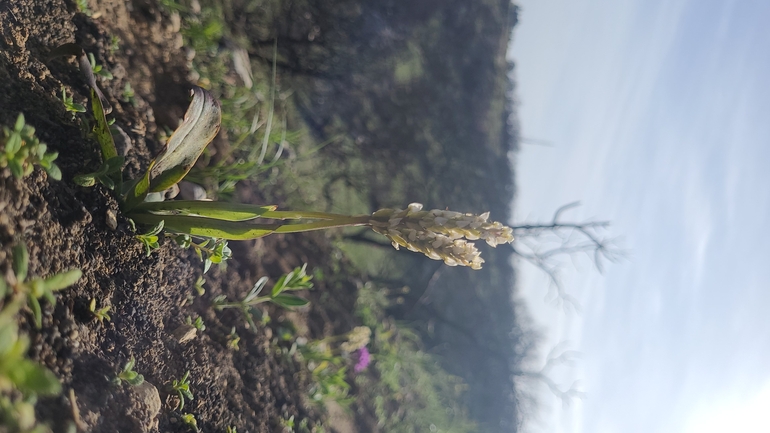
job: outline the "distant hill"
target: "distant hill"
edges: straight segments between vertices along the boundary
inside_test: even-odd
[[[418,2],[341,0],[337,1],[308,0],[295,7],[288,3],[269,33],[248,19],[234,17],[244,34],[251,34],[250,55],[272,61],[274,40],[277,36],[278,73],[289,79],[297,109],[318,140],[337,139],[319,152],[323,161],[320,178],[327,180],[318,202],[336,211],[369,211],[385,207],[402,207],[415,200],[431,208],[446,208],[466,212],[492,211],[492,219],[509,222],[515,187],[510,155],[517,150],[511,68],[505,57],[519,10],[507,0],[422,0]],[[374,246],[391,261],[390,272],[373,273],[371,277],[396,291],[403,285],[411,289],[391,313],[416,327],[431,350],[444,356],[446,369],[464,378],[469,386],[466,396],[471,415],[483,425],[482,431],[516,432],[518,424],[517,403],[511,373],[531,345],[515,314],[512,299],[516,275],[511,263],[511,250],[483,251],[487,262],[482,271],[438,267],[436,262]],[[371,239],[355,237],[360,243]]]

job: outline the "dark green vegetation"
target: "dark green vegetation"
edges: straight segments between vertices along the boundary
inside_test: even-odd
[[[129,143],[124,172],[139,176],[187,107],[186,93],[192,83],[209,88],[222,103],[223,130],[188,178],[219,198],[305,210],[356,213],[418,201],[430,207],[472,212],[491,211],[493,220],[509,221],[513,188],[509,154],[515,151],[506,51],[517,9],[506,1],[427,1],[412,2],[204,0],[199,2],[154,0],[77,2],[17,0],[0,12],[0,123],[11,126],[20,111],[59,156],[63,182],[56,183],[38,170],[22,182],[4,174],[0,192],[0,259],[5,273],[12,240],[24,236],[33,245],[32,266],[43,276],[71,267],[83,267],[84,281],[60,293],[56,309],[46,307],[39,332],[22,313],[21,326],[36,342],[29,356],[52,369],[67,389],[75,390],[86,424],[99,431],[186,431],[193,420],[200,431],[281,431],[424,431],[434,423],[440,431],[515,431],[519,420],[512,373],[531,344],[518,322],[511,299],[514,277],[510,248],[486,249],[483,271],[448,267],[418,255],[398,252],[373,234],[353,230],[323,235],[293,235],[232,244],[233,256],[226,269],[214,266],[200,284],[203,266],[194,253],[152,233],[143,246],[102,183],[87,189],[73,184],[73,176],[100,169],[95,142],[73,107],[87,106],[88,88],[73,61],[45,59],[52,48],[73,41],[92,54],[90,64],[114,109],[112,117]],[[295,347],[297,337],[318,341],[345,334],[361,323],[372,329],[372,367],[357,377],[338,352],[332,355],[339,367],[310,369]],[[314,277],[309,306],[292,313],[274,301],[217,311],[216,300],[242,300],[260,277],[269,276],[275,288],[303,263]],[[164,403],[156,420],[137,401],[135,386],[108,388],[108,382],[135,356],[130,366],[156,387]],[[59,398],[39,402],[40,420],[70,420],[72,409]],[[187,316],[206,324],[191,341],[176,338]],[[117,229],[110,229],[108,212],[117,213]],[[177,379],[195,399],[178,394]],[[313,405],[316,395],[337,405]],[[100,319],[93,299],[110,314]]]

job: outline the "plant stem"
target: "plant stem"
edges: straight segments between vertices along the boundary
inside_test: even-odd
[[[322,221],[300,224],[287,224],[279,227],[272,233],[295,233],[323,229],[339,227],[345,227],[367,225],[369,224],[369,216],[348,217],[341,216],[336,218]]]
[[[261,296],[263,297],[258,297],[248,302],[239,301],[237,302],[226,302],[217,304],[214,306],[218,309],[235,308],[246,309],[246,307],[253,306],[270,301],[272,297],[268,296]]]
[[[334,220],[338,220],[355,218],[367,224],[371,216],[368,215],[354,216],[321,212],[301,211],[267,211],[260,215],[261,218],[282,219],[311,219]]]

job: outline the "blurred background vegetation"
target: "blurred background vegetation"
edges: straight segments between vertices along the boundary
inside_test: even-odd
[[[512,163],[517,147],[512,64],[505,59],[518,8],[507,0],[421,0],[416,2],[345,0],[160,0],[169,14],[180,18],[195,82],[214,91],[223,101],[223,131],[201,165],[188,178],[205,187],[210,195],[279,204],[284,208],[365,214],[384,207],[404,207],[411,202],[422,202],[426,207],[478,213],[489,210],[493,220],[510,223],[515,189]],[[353,403],[359,427],[387,431],[423,431],[434,423],[440,431],[516,431],[520,421],[519,394],[513,383],[535,341],[513,296],[516,276],[510,246],[483,251],[484,269],[450,268],[419,255],[400,252],[370,233],[348,230],[331,239],[369,283],[361,285],[357,310],[360,319],[375,331],[374,348],[378,381],[362,377],[351,390],[359,398]]]

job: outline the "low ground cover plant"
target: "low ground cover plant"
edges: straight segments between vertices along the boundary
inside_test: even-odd
[[[214,308],[218,310],[233,308],[240,310],[251,329],[256,329],[253,317],[256,312],[254,308],[260,304],[269,302],[285,308],[300,307],[308,304],[307,300],[284,292],[312,289],[313,285],[311,281],[312,277],[306,274],[306,264],[284,275],[277,281],[266,295],[260,296],[266,286],[269,279],[265,276],[259,279],[243,299],[236,301],[230,301],[223,295],[216,297],[213,302]],[[236,334],[232,339],[236,349],[238,339]]]
[[[61,89],[62,93],[62,101],[64,105],[66,110],[73,113],[83,113],[87,111],[84,105],[74,102],[72,95],[67,96],[66,90],[63,85]]]
[[[38,396],[55,396],[61,393],[61,384],[52,372],[27,358],[30,341],[28,337],[19,332],[17,315],[22,309],[25,303],[30,307],[35,325],[41,327],[42,314],[39,299],[46,298],[51,304],[55,303],[54,292],[74,284],[81,276],[81,271],[76,269],[46,278],[28,277],[28,269],[29,259],[25,243],[19,243],[13,249],[13,261],[11,271],[4,277],[0,276],[0,300],[2,304],[0,311],[0,424],[12,431],[39,433],[50,432],[49,427],[37,423],[34,406]]]
[[[134,369],[136,362],[135,358],[132,356],[126,363],[121,371],[114,377],[112,381],[115,385],[119,385],[124,382],[132,386],[136,386],[141,385],[144,381],[144,376],[135,371]]]
[[[95,319],[99,321],[100,324],[103,324],[104,320],[110,321],[111,319],[109,312],[111,310],[111,306],[108,305],[101,308],[97,309],[96,304],[96,298],[92,298],[89,304],[89,311]]]
[[[12,271],[8,276],[9,281],[0,278],[0,296],[4,297],[8,294],[24,294],[26,298],[33,317],[33,321],[38,330],[42,325],[42,311],[40,300],[44,299],[54,306],[56,302],[54,293],[72,285],[80,279],[82,273],[80,269],[74,269],[45,278],[35,277],[28,278],[28,270],[29,258],[26,245],[22,242],[15,245],[13,249],[13,262]]]
[[[176,409],[181,410],[185,407],[185,398],[189,401],[193,400],[194,397],[190,389],[189,376],[190,372],[186,371],[182,378],[178,380],[174,379],[171,384],[170,388],[172,392],[176,393],[179,400]]]
[[[3,127],[3,135],[0,141],[2,145],[2,152],[0,152],[0,168],[8,167],[17,180],[32,173],[34,165],[39,165],[47,172],[50,177],[56,180],[61,180],[61,172],[58,167],[53,161],[58,157],[58,152],[48,152],[46,144],[39,141],[35,134],[35,128],[25,123],[24,114],[19,114],[13,128]]]

